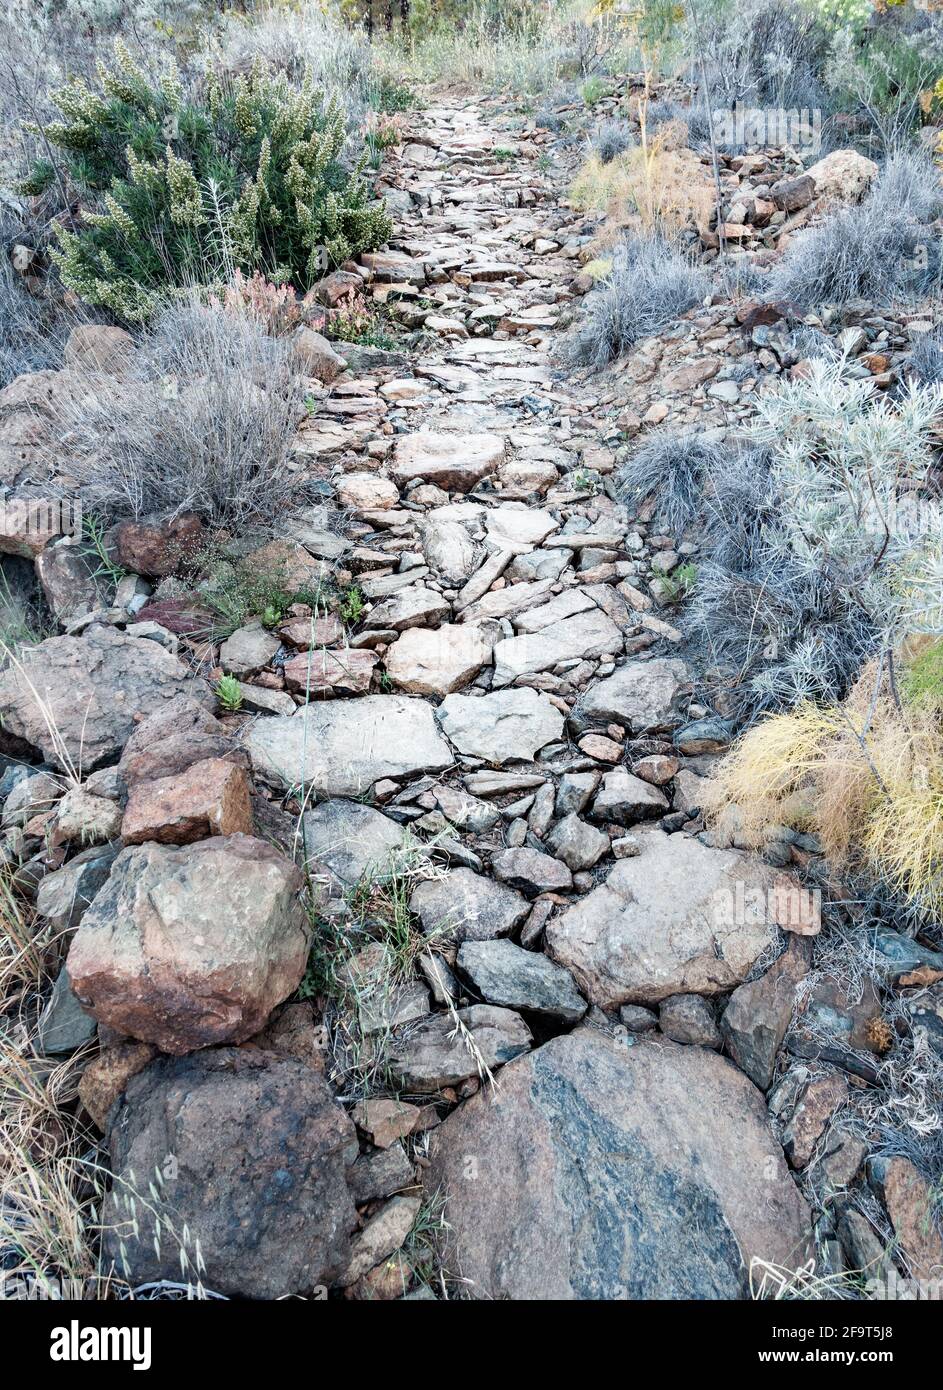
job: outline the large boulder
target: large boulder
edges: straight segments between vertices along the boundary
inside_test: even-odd
[[[878,175],[879,169],[876,163],[852,149],[838,149],[830,152],[806,171],[806,177],[812,180],[817,196],[832,198],[841,201],[859,201]]]
[[[117,856],[109,879],[85,912],[68,954],[67,967],[77,997],[99,1022],[175,1055],[219,1043],[243,1041],[264,1027],[273,1008],[297,988],[306,967],[308,941],[300,895],[302,877],[299,869],[266,842],[240,834],[180,847],[152,843],[126,848]]]
[[[20,663],[0,671],[0,720],[4,729],[39,750],[47,761],[65,771],[70,763],[86,772],[118,758],[134,729],[136,719],[156,712],[176,696],[187,695],[204,705],[212,705],[213,697],[206,682],[189,674],[184,664],[155,642],[125,636],[108,627],[95,626],[79,637],[67,636],[52,637],[20,655]]]
[[[358,1221],[346,1183],[346,1168],[357,1156],[356,1130],[318,1072],[298,1061],[262,1051],[225,1048],[182,1059],[159,1059],[129,1081],[108,1133],[114,1183],[102,1211],[106,1254],[133,1285],[160,1279],[181,1280],[180,1247],[191,1261],[185,1276],[195,1281],[197,1247],[205,1265],[200,1277],[205,1287],[224,1294],[270,1300],[323,1288],[345,1272],[351,1257],[350,1235]]]
[[[294,715],[257,719],[247,729],[243,740],[257,774],[281,789],[303,785],[318,797],[363,795],[380,779],[402,779],[419,772],[442,772],[454,762],[450,750],[437,731],[431,707],[423,701],[404,696],[376,695],[350,701],[305,706]]]
[[[708,848],[696,840],[651,829],[639,837],[639,855],[617,861],[606,881],[548,923],[545,936],[550,955],[569,969],[590,1001],[606,1009],[628,1002],[649,1004],[679,993],[717,994],[742,982],[760,955],[771,946],[776,936],[780,896],[775,890],[776,872],[743,853]]]
[[[627,1043],[598,1030],[584,1027],[555,1039],[503,1069],[496,1095],[486,1088],[454,1112],[435,1132],[427,1187],[445,1197],[446,1267],[460,1270],[470,1295],[482,1299],[551,1300],[735,1299],[747,1296],[750,1261],[755,1257],[793,1268],[803,1261],[810,1232],[809,1214],[769,1127],[762,1097],[749,1080],[718,1054],[650,1037]]]

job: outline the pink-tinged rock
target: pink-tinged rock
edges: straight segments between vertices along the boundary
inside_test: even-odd
[[[291,659],[283,668],[285,683],[289,689],[315,696],[348,695],[366,693],[369,689],[373,670],[379,659],[376,653],[361,649],[347,649],[325,650],[314,650]]]
[[[310,618],[296,618],[282,624],[279,629],[279,634],[284,642],[294,647],[304,650],[321,647],[332,647],[342,640],[344,629],[340,620],[334,613],[324,617]]]
[[[273,1009],[298,987],[307,963],[308,938],[301,898],[301,871],[269,843],[239,834],[180,847],[150,843],[126,848],[117,856],[109,878],[85,913],[68,953],[67,968],[75,995],[93,1017],[126,1036],[153,1043],[164,1052],[180,1055],[195,1049],[248,1039],[264,1027]]]
[[[135,352],[135,343],[130,333],[119,327],[96,324],[83,324],[74,328],[69,335],[63,354],[66,367],[84,372],[120,374],[126,370]]]
[[[171,517],[121,522],[114,528],[113,539],[117,560],[126,570],[149,577],[164,577],[176,573],[199,548],[203,540],[204,530],[200,517],[192,512],[183,512]]]
[[[183,772],[196,762],[233,753],[233,742],[207,708],[184,695],[171,700],[137,724],[126,744],[119,765],[119,773],[128,787],[141,780],[151,780]]]
[[[78,637],[53,637],[22,653],[20,663],[0,673],[0,720],[5,731],[41,750],[46,759],[65,771],[70,763],[86,772],[116,760],[135,728],[135,719],[164,707],[174,696],[187,695],[206,706],[212,699],[208,686],[156,642],[124,636],[107,627],[94,626]]]
[[[252,816],[249,779],[245,768],[221,757],[195,763],[183,772],[151,781],[138,782],[132,787],[121,825],[121,836],[126,845],[152,841],[170,844],[185,844],[215,835],[252,834],[254,829]]]

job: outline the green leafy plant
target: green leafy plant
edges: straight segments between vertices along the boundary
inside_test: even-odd
[[[63,118],[35,131],[63,155],[66,176],[96,208],[84,214],[78,230],[57,227],[59,246],[53,253],[65,283],[90,303],[107,307],[124,320],[147,319],[168,290],[229,280],[234,268],[262,271],[274,284],[290,281],[306,288],[330,267],[384,242],[392,228],[382,205],[371,203],[361,161],[352,172],[342,163],[345,123],[335,102],[323,107],[309,74],[297,89],[257,64],[250,73],[225,84],[211,73],[204,98],[189,95],[171,63],[156,82],[136,65],[124,43],[117,40],[113,70],[101,65],[97,87],[77,78],[53,94]],[[25,188],[34,195],[50,185],[56,173],[48,162],[37,166]]]
[[[219,703],[222,709],[227,712],[238,712],[242,705],[242,694],[239,681],[231,675],[223,675],[217,683],[215,692]]]
[[[349,626],[354,626],[361,620],[365,608],[363,594],[357,586],[351,586],[342,595],[339,611],[342,620]]]

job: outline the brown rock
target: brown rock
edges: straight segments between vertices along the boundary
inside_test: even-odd
[[[352,1111],[352,1117],[360,1130],[379,1148],[386,1149],[398,1140],[411,1133],[419,1116],[418,1108],[405,1102],[386,1098],[377,1098],[359,1102]]]
[[[321,647],[336,647],[343,637],[344,629],[340,620],[334,613],[323,617],[303,618],[295,618],[281,625],[278,633],[286,644],[304,650]]]
[[[305,374],[327,384],[331,384],[346,367],[346,359],[336,352],[333,346],[327,339],[310,327],[301,327],[294,333],[292,341],[295,354]]]
[[[833,1114],[848,1097],[848,1084],[844,1076],[837,1071],[818,1077],[809,1082],[783,1135],[783,1148],[792,1167],[799,1169],[807,1165]]]
[[[109,627],[94,626],[79,637],[53,637],[21,653],[21,665],[0,672],[0,716],[4,729],[41,750],[46,759],[65,771],[67,761],[87,772],[115,760],[121,753],[135,728],[135,718],[164,708],[173,697],[186,694],[201,704],[210,704],[211,695],[205,682],[190,675],[186,667],[156,642],[123,636]]]
[[[300,895],[302,879],[298,868],[267,843],[241,834],[179,847],[150,843],[126,848],[117,856],[108,880],[85,913],[68,953],[67,966],[76,997],[99,1022],[174,1054],[251,1037],[265,1025],[272,1010],[298,986],[307,964],[308,941]]]
[[[127,741],[119,763],[119,773],[129,788],[139,781],[169,777],[183,772],[197,762],[234,754],[232,741],[209,710],[184,694],[170,701],[138,724]]]
[[[883,1176],[883,1196],[899,1245],[900,1251],[906,1259],[912,1278],[922,1280],[940,1280],[943,1276],[943,1243],[936,1222],[936,1203],[928,1185],[912,1163],[903,1157],[895,1157],[888,1160]]]
[[[110,1170],[117,1176],[102,1211],[106,1259],[134,1285],[162,1278],[180,1281],[180,1248],[185,1227],[190,1238],[185,1248],[193,1266],[197,1246],[203,1259],[202,1278],[207,1287],[225,1294],[267,1300],[324,1289],[349,1266],[356,1212],[347,1189],[346,1173],[357,1152],[354,1127],[317,1072],[288,1058],[246,1049],[220,1048],[189,1057],[157,1060],[131,1080],[109,1130]],[[135,1224],[129,1219],[129,1197],[135,1198]]]
[[[467,1297],[486,1300],[738,1299],[747,1296],[750,1263],[754,1256],[794,1268],[804,1261],[810,1230],[809,1214],[771,1133],[762,1096],[736,1068],[708,1048],[682,1047],[651,1035],[635,1038],[633,1047],[597,1028],[580,1027],[504,1068],[496,1095],[487,1087],[452,1113],[434,1134],[425,1190],[441,1192],[446,1202],[445,1267],[461,1269]]]
[[[290,659],[282,668],[286,686],[290,689],[311,695],[361,694],[369,690],[373,671],[379,660],[377,653],[363,649],[347,648],[332,650],[317,649]]]
[[[151,781],[138,781],[131,789],[121,826],[121,836],[125,844],[139,844],[149,840],[167,844],[185,844],[214,835],[225,836],[237,833],[254,834],[250,796],[251,787],[246,769],[220,757],[196,762],[183,772]]]
[[[149,1043],[129,1042],[106,1048],[95,1057],[84,1070],[78,1088],[79,1096],[86,1110],[99,1130],[105,1132],[111,1108],[123,1093],[127,1083],[155,1057],[157,1049]]]
[[[99,324],[84,324],[76,327],[70,332],[63,354],[66,367],[83,372],[119,374],[126,370],[135,352],[134,338],[122,328]]]
[[[200,517],[195,512],[182,512],[168,518],[155,518],[138,521],[128,520],[118,524],[112,535],[117,560],[128,571],[151,578],[169,576],[183,569],[203,542],[204,530]]]

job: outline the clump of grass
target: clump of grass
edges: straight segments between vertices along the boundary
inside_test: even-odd
[[[660,234],[630,235],[615,251],[611,276],[585,298],[585,318],[569,342],[569,355],[575,364],[600,369],[629,350],[639,339],[654,333],[697,304],[708,292],[708,278]]]
[[[306,974],[299,989],[299,997],[317,1000],[324,1013],[337,1068],[362,1095],[393,1089],[386,1053],[393,1034],[384,1019],[404,987],[415,979],[418,956],[436,948],[436,935],[422,934],[415,924],[407,904],[417,881],[435,876],[439,871],[428,858],[430,846],[408,841],[385,862],[372,865],[346,894],[340,911],[324,912],[317,907],[322,896],[315,881],[309,882],[308,893],[312,922],[312,945]],[[302,813],[297,832],[298,848],[308,866]],[[366,965],[361,955],[367,949]]]
[[[608,225],[603,237],[610,238],[625,229],[671,233],[689,225],[706,223],[712,204],[713,195],[705,168],[688,149],[668,149],[661,135],[656,135],[605,159],[596,150],[581,168],[573,184],[571,195],[576,206],[581,209],[606,212]]]
[[[797,235],[773,275],[774,292],[804,305],[843,304],[858,298],[881,304],[923,297],[939,286],[941,274],[941,243],[938,229],[933,224],[943,205],[943,193],[938,170],[929,159],[913,153],[899,153],[889,158],[878,180],[860,205],[839,208],[822,222]]]
[[[591,147],[603,165],[609,164],[618,156],[623,154],[633,146],[634,138],[630,127],[626,121],[608,120],[599,123],[591,138]]]
[[[635,513],[646,499],[654,498],[655,506],[653,520],[658,529],[679,537],[701,509],[704,490],[708,478],[722,467],[725,461],[724,451],[706,437],[693,432],[683,433],[660,431],[652,433],[619,469],[617,479],[620,502]]]
[[[298,489],[290,464],[295,430],[304,413],[304,378],[289,339],[270,337],[254,316],[197,304],[165,311],[142,338],[127,377],[96,380],[96,391],[76,401],[56,398],[56,452],[69,448],[70,470],[82,487],[87,507],[109,517],[195,510],[213,525],[239,528],[251,520],[277,519]]]
[[[943,639],[919,642],[917,653],[910,662],[901,681],[902,692],[909,704],[916,708],[939,715],[943,714]]]
[[[943,913],[943,737],[937,716],[918,703],[926,680],[907,671],[900,690],[918,692],[918,701],[899,703],[889,669],[884,662],[868,668],[843,703],[831,706],[801,705],[789,713],[768,717],[747,732],[718,768],[711,814],[735,802],[743,834],[761,843],[763,828],[777,823],[815,830],[832,865],[871,875],[931,919]]]
[[[285,565],[277,564],[258,566],[250,556],[233,555],[226,547],[211,542],[201,550],[187,557],[187,567],[203,575],[196,589],[197,597],[215,615],[214,632],[217,637],[226,637],[253,618],[259,620],[267,627],[277,627],[293,604],[307,605],[315,614],[327,612],[330,601],[326,586],[300,586],[293,584]]]

